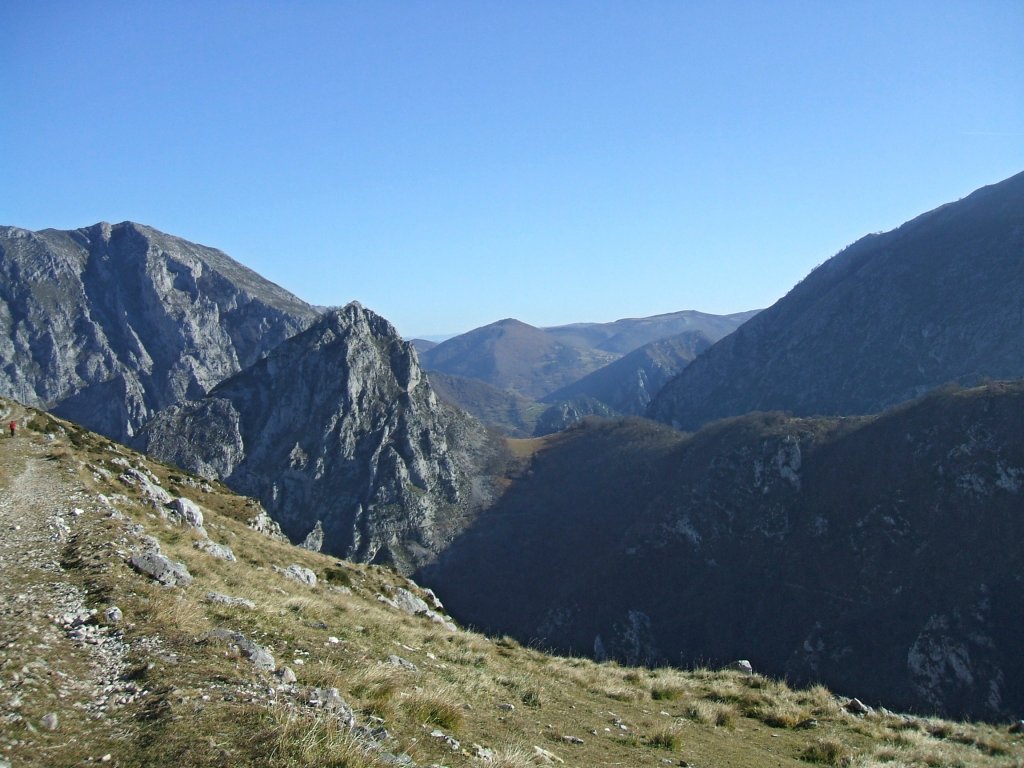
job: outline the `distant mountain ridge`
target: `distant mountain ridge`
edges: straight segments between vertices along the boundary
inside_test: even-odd
[[[617,355],[598,350],[564,344],[539,329],[512,318],[498,321],[445,341],[423,352],[421,358],[426,369],[477,379],[521,396],[537,400],[558,386],[563,386],[616,359]]]
[[[579,323],[541,328],[545,333],[562,342],[576,346],[588,346],[620,355],[624,355],[650,343],[689,332],[701,333],[713,341],[717,341],[757,314],[761,310],[753,310],[723,315],[716,315],[693,310],[683,310],[675,312],[639,318],[626,318],[606,323]]]
[[[0,393],[42,407],[123,442],[132,436],[154,413],[185,398],[200,396],[231,374],[256,361],[271,348],[309,325],[319,315],[316,309],[213,248],[198,245],[133,222],[112,225],[104,223],[72,231],[48,230],[32,232],[14,227],[0,228]]]
[[[498,321],[435,345],[415,341],[425,369],[446,375],[481,381],[516,398],[548,403],[556,408],[541,419],[554,424],[582,408],[586,412],[643,413],[654,394],[703,349],[734,330],[757,311],[718,316],[689,310],[644,318],[629,318],[607,323],[581,323],[540,329],[513,319]],[[444,396],[493,425],[507,429],[513,423],[498,414],[494,393],[485,398],[482,390],[474,390],[465,383],[447,388]],[[536,408],[506,402],[500,411],[533,412]],[[513,425],[512,434],[528,434],[529,420],[519,420]],[[488,422],[488,414],[494,414],[497,418]]]
[[[544,401],[554,403],[584,396],[590,397],[605,404],[618,413],[626,415],[643,415],[653,398],[665,384],[677,375],[699,355],[713,344],[713,340],[703,331],[687,331],[680,334],[650,342],[575,382],[546,396]]]
[[[967,384],[986,379],[1024,377],[1024,172],[918,217],[893,231],[862,238],[812,272],[786,296],[706,352],[661,391],[648,411],[653,418],[691,430],[712,420],[758,410],[782,409],[799,415],[874,413],[953,380]]]

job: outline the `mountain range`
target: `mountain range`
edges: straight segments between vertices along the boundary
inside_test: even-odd
[[[520,437],[557,431],[586,415],[642,415],[659,389],[692,361],[698,353],[731,332],[758,312],[715,315],[690,310],[642,318],[629,318],[607,323],[580,323],[539,329],[514,319],[503,320],[438,343],[414,340],[424,366],[432,375],[442,397],[510,435]]]

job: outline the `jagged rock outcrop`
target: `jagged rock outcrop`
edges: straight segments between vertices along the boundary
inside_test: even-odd
[[[384,319],[355,303],[323,315],[311,328],[275,348],[267,357],[218,386],[206,398],[167,409],[146,426],[140,441],[147,452],[203,476],[220,478],[235,490],[259,499],[293,542],[301,542],[320,525],[323,551],[364,561],[392,563],[403,569],[431,560],[488,497],[488,486],[478,476],[493,447],[484,427],[470,417],[438,401],[419,367],[416,353]]]
[[[222,252],[173,237],[146,226],[127,222],[115,225],[103,223],[72,231],[45,230],[33,232],[13,227],[0,227],[0,393],[31,405],[42,407],[124,442],[157,411],[188,398],[199,398],[220,381],[256,361],[271,348],[309,325],[318,311],[229,258]]]
[[[943,390],[875,417],[809,419],[759,413],[718,422],[691,436],[641,419],[593,420],[549,438],[501,499],[451,545],[439,562],[415,575],[417,582],[435,588],[454,618],[497,635],[508,634],[570,653],[592,653],[631,662],[718,665],[746,657],[758,670],[801,683],[819,682],[869,703],[993,719],[1024,711],[1024,665],[1019,654],[1020,616],[1024,615],[1024,515],[1024,380],[959,391]]]
[[[890,232],[866,236],[820,266],[786,296],[704,353],[661,390],[648,412],[655,418],[684,429],[694,429],[709,421],[759,410],[785,410],[797,415],[872,414],[949,382],[967,383],[1024,376],[1024,172],[923,215]]]
[[[556,403],[543,411],[537,419],[534,429],[534,436],[545,436],[563,430],[579,422],[589,416],[613,417],[621,415],[599,400],[585,395]]]

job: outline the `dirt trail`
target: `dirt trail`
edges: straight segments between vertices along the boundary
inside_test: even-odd
[[[73,467],[55,457],[55,446],[46,436],[21,428],[13,439],[6,432],[7,422],[26,415],[8,404],[0,404],[0,421],[5,429],[0,441],[0,757],[17,767],[29,753],[37,760],[52,739],[39,740],[41,733],[87,729],[100,735],[108,711],[117,705],[124,688],[123,678],[127,648],[115,628],[99,625],[85,605],[86,595],[62,564],[70,537],[88,509],[90,518],[100,514],[99,502],[78,483]]]

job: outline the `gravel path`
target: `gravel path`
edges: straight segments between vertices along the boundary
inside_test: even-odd
[[[134,685],[123,680],[128,649],[117,629],[97,621],[96,611],[87,609],[84,591],[75,585],[62,564],[68,540],[82,520],[105,513],[98,500],[84,492],[63,463],[51,459],[52,447],[43,436],[23,430],[14,438],[0,436],[0,733],[1,767],[5,761],[16,768],[28,750],[37,760],[43,747],[35,736],[43,731],[86,730],[100,735],[108,712],[132,699]],[[10,410],[2,420],[4,425],[19,412]]]

